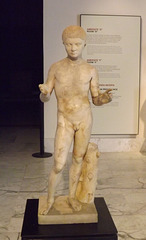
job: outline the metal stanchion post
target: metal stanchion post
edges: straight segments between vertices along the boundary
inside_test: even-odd
[[[52,153],[46,152],[44,152],[44,103],[40,102],[40,152],[36,153],[33,153],[32,156],[38,158],[47,158],[52,156]]]

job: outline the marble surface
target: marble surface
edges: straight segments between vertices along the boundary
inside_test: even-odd
[[[0,240],[21,240],[20,234],[22,226],[26,200],[32,198],[38,198],[43,194],[47,193],[47,189],[48,175],[53,162],[53,158],[39,159],[32,157],[32,153],[39,152],[39,130],[35,128],[0,128],[0,217]],[[146,154],[138,152],[113,152],[109,153],[105,152],[101,152],[99,160],[98,182],[95,197],[104,197],[112,216],[118,231],[118,240],[146,240]],[[59,185],[57,189],[57,194],[68,195],[68,171],[71,160],[71,156],[69,153],[68,160]]]

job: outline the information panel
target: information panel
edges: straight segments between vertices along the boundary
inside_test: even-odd
[[[140,67],[140,44],[141,16],[124,16],[102,15],[94,15],[80,14],[81,21],[81,25],[87,33],[87,43],[82,56],[87,62],[97,68],[99,76],[99,84],[101,92],[102,92],[108,89],[112,89],[113,100],[108,104],[101,106],[95,106],[91,103],[93,115],[93,125],[92,134],[138,134],[139,112],[139,89]]]

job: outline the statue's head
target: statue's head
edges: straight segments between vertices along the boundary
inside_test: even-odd
[[[65,28],[62,34],[62,39],[64,44],[66,40],[68,38],[79,38],[85,41],[86,41],[86,33],[82,27],[74,25],[70,25],[72,26],[67,26],[69,27]]]
[[[81,58],[82,51],[86,44],[86,33],[82,27],[78,26],[70,26],[64,29],[62,36],[63,43],[64,45],[69,58],[73,60],[78,60],[76,59]]]

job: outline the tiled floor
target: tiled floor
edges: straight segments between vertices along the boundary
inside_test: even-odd
[[[29,198],[37,198],[47,191],[48,174],[53,162],[53,157],[41,159],[32,157],[32,153],[39,152],[39,130],[35,128],[0,128],[0,240],[16,240],[21,239],[20,235],[22,224],[26,201]],[[118,230],[119,240],[146,240],[146,155],[138,152],[134,152],[126,153],[123,152],[119,153],[101,153],[99,161],[99,166],[98,181],[96,193],[96,197],[104,197],[112,216]],[[57,194],[68,194],[68,174],[69,162],[64,171],[59,187],[58,185]]]

